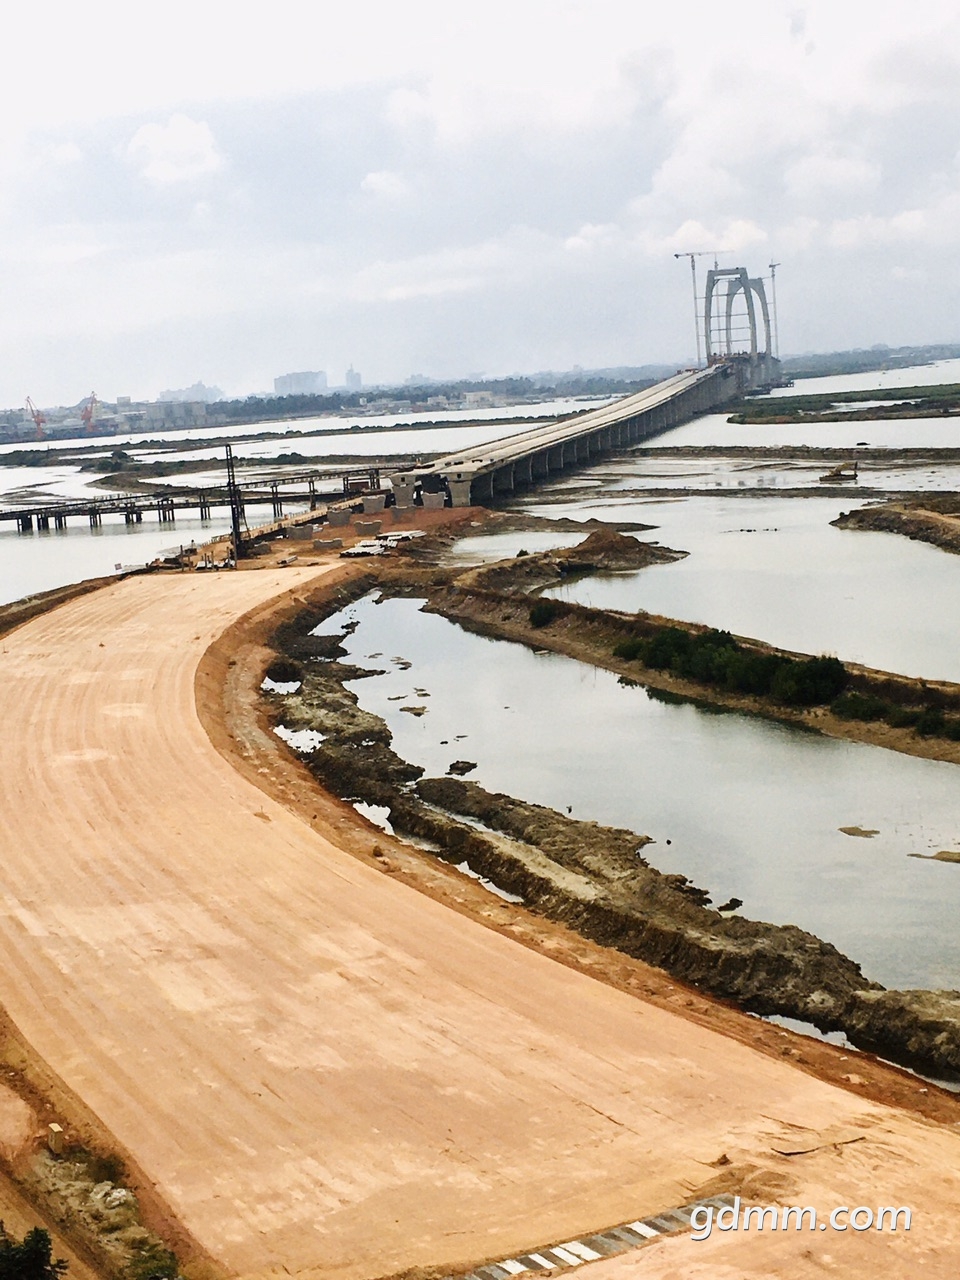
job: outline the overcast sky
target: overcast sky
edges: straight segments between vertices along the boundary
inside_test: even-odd
[[[74,402],[87,393],[144,397],[202,380],[235,395],[268,388],[280,372],[323,368],[336,385],[351,361],[368,381],[399,381],[415,372],[440,377],[688,360],[694,348],[689,266],[675,251],[723,250],[722,264],[764,275],[776,260],[782,352],[866,345],[960,341],[960,17],[947,0],[733,0],[649,5],[635,0],[357,0],[333,3],[88,0],[7,9],[4,71],[0,84],[0,404]]]

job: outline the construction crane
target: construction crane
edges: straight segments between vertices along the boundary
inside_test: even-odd
[[[36,439],[41,440],[44,438],[44,427],[46,423],[46,415],[33,403],[31,396],[26,396],[26,408],[32,419],[35,425],[36,433]]]
[[[701,363],[700,333],[699,302],[696,275],[696,258],[703,256],[714,258],[714,265],[716,269],[719,251],[697,251],[693,252],[678,252],[674,254],[675,260],[686,256],[690,259],[692,279],[695,315],[695,325],[697,360],[698,369]]]
[[[81,412],[81,418],[88,434],[93,431],[95,413],[99,403],[95,392],[91,392],[90,397]]]
[[[782,264],[772,261],[769,265],[771,273],[772,297],[774,329],[774,356],[779,360],[779,342],[776,289],[776,270]]]

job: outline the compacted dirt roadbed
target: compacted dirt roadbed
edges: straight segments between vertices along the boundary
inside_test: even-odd
[[[320,582],[327,568],[134,578],[70,602],[0,639],[0,815],[0,1000],[33,1048],[114,1134],[198,1244],[228,1272],[360,1278],[417,1267],[463,1268],[687,1202],[732,1168],[758,1202],[913,1206],[911,1233],[771,1236],[760,1275],[955,1275],[960,1251],[960,1135],[840,1090],[522,947],[345,853],[242,776],[214,748],[198,719],[193,681],[204,650],[236,619],[287,591]],[[700,1245],[685,1237],[594,1268],[657,1275],[747,1275],[751,1246],[733,1234]]]

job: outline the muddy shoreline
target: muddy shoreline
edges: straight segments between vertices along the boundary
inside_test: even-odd
[[[381,719],[361,710],[348,682],[371,674],[343,662],[338,636],[308,634],[320,622],[376,585],[399,594],[424,590],[423,574],[406,577],[395,569],[390,575],[370,573],[349,583],[327,607],[307,609],[274,631],[271,647],[295,666],[303,681],[296,693],[271,697],[270,718],[293,729],[314,728],[324,740],[302,760],[321,786],[348,802],[358,801],[387,810],[393,829],[447,863],[467,862],[471,869],[522,900],[526,909],[573,929],[585,938],[649,963],[703,992],[732,1001],[747,1012],[784,1015],[814,1024],[822,1031],[843,1031],[856,1046],[935,1076],[960,1079],[960,993],[888,991],[864,978],[859,965],[829,944],[791,925],[779,926],[740,918],[731,904],[711,905],[708,893],[682,876],[661,874],[644,860],[644,835],[583,822],[452,777],[428,779],[392,751],[390,731]],[[464,615],[464,600],[478,599],[449,584],[434,592],[429,607],[470,625],[481,621]],[[508,595],[490,592],[502,612]],[[505,635],[503,620],[486,633]],[[516,610],[525,611],[530,601],[513,599]],[[532,636],[509,636],[532,644]]]
[[[954,554],[960,554],[960,506],[955,495],[927,495],[865,507],[840,515],[832,524],[841,529],[860,530],[895,533],[913,540],[924,542]]]

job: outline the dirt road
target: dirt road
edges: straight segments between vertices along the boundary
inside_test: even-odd
[[[894,1242],[902,1266],[923,1265],[924,1277],[954,1277],[960,1255],[960,1135],[863,1100],[554,962],[472,922],[340,850],[234,770],[209,742],[196,713],[193,678],[204,649],[236,618],[283,591],[318,580],[323,568],[129,579],[33,620],[0,641],[0,835],[0,1000],[31,1044],[136,1158],[190,1232],[227,1270],[247,1276],[285,1273],[354,1279],[418,1266],[471,1264],[680,1204],[718,1176],[741,1179],[761,1202],[912,1205],[914,1229]],[[829,1240],[779,1237],[763,1275],[821,1274],[834,1258],[845,1276],[884,1272],[890,1239],[850,1233]],[[728,1240],[699,1246],[687,1238],[637,1254],[639,1273],[690,1275],[699,1250],[736,1249]]]

